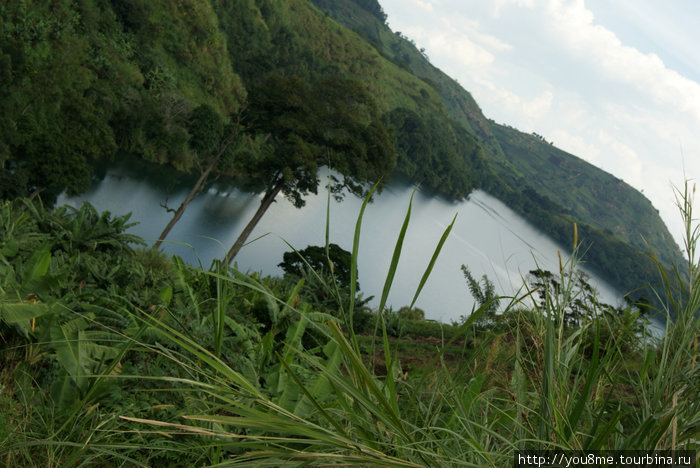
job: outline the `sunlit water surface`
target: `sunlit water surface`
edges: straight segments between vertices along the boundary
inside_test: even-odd
[[[558,252],[562,251],[562,262],[570,261],[564,249],[498,200],[482,191],[475,191],[467,201],[454,202],[419,191],[414,194],[410,222],[388,303],[397,308],[410,303],[422,276],[444,231],[457,215],[454,227],[416,304],[425,311],[427,318],[449,322],[469,313],[474,303],[459,267],[467,264],[475,278],[485,274],[496,286],[498,293],[508,296],[519,296],[524,292],[523,285],[529,271],[538,267],[555,272],[559,270]],[[208,267],[212,258],[222,258],[257,208],[262,196],[245,193],[226,187],[216,187],[201,195],[190,205],[182,218],[169,235],[164,250],[181,256],[187,263]],[[99,210],[108,210],[117,215],[132,213],[132,220],[139,223],[128,231],[153,243],[172,216],[160,205],[166,201],[169,207],[176,208],[191,188],[187,182],[172,183],[152,173],[117,167],[108,170],[104,178],[81,197],[61,198],[58,202],[78,206],[86,199]],[[268,275],[281,275],[280,263],[284,252],[291,250],[287,243],[298,249],[324,244],[328,198],[321,186],[318,195],[308,196],[305,208],[297,209],[281,195],[272,205],[235,259],[241,271],[256,271]],[[366,207],[360,238],[358,267],[361,290],[365,296],[376,296],[370,304],[378,304],[398,235],[407,211],[413,187],[403,182],[392,182]],[[330,241],[350,251],[362,199],[349,195],[340,203],[330,198]],[[622,295],[588,271],[602,301],[617,305]]]

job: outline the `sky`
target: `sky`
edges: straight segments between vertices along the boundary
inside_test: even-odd
[[[424,50],[432,63],[457,81],[472,94],[487,117],[525,132],[536,132],[555,145],[611,173],[642,192],[656,207],[674,237],[681,246],[682,223],[675,204],[674,187],[681,188],[687,178],[694,182],[700,177],[700,0],[379,0],[388,18],[388,26],[411,39]]]

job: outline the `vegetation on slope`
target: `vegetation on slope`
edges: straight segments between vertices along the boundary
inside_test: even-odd
[[[313,86],[331,75],[366,83],[384,123],[394,126],[400,163],[398,169],[458,197],[479,184],[499,195],[568,245],[576,216],[528,183],[524,165],[510,177],[496,177],[485,159],[498,157],[491,128],[463,94],[446,100],[446,90],[408,73],[423,62],[400,63],[384,46],[372,46],[302,0],[175,1],[97,0],[39,2],[29,1],[0,4],[0,149],[2,202],[0,213],[0,460],[5,466],[267,466],[325,464],[404,466],[504,466],[518,449],[698,449],[698,347],[700,287],[696,253],[698,230],[693,224],[688,190],[681,197],[688,238],[687,288],[655,290],[669,299],[666,333],[658,342],[644,334],[639,307],[612,309],[593,300],[565,265],[556,278],[540,272],[537,292],[524,285],[523,295],[492,315],[495,300],[485,287],[481,307],[456,327],[426,322],[410,305],[394,313],[383,308],[401,251],[402,229],[378,310],[368,310],[357,292],[357,243],[349,256],[326,245],[321,269],[293,267],[283,279],[245,275],[216,261],[208,269],[186,265],[153,249],[138,249],[140,240],[125,233],[129,216],[112,217],[89,207],[46,209],[40,204],[64,190],[79,192],[90,183],[93,160],[107,161],[128,153],[187,172],[207,165],[213,147],[202,143],[204,120],[221,128],[246,105],[246,91],[275,72]],[[605,254],[613,271],[635,279],[640,257],[612,236],[594,242],[586,256]],[[241,155],[258,159],[271,149],[255,135],[242,139]],[[381,25],[384,19],[375,1],[353,0]],[[224,165],[217,175],[244,176],[242,166]],[[578,223],[584,241],[603,232]],[[331,250],[344,277],[337,280]],[[414,47],[389,31],[400,47]],[[446,185],[442,171],[455,172]],[[433,256],[420,284],[429,278]]]
[[[479,183],[472,174],[478,166],[485,166],[478,161],[484,157],[476,140],[451,119],[444,104],[432,86],[383,56],[372,46],[353,32],[318,12],[308,1],[298,0],[283,2],[276,0],[222,2],[217,6],[221,24],[228,38],[229,49],[235,63],[245,63],[239,72],[249,87],[272,73],[295,74],[311,82],[330,76],[336,76],[360,81],[375,98],[381,113],[388,115],[398,109],[405,113],[415,113],[425,132],[439,131],[439,134],[417,135],[421,139],[431,139],[435,144],[422,148],[421,161],[399,156],[396,172],[410,176],[417,182],[455,198],[466,197]],[[397,147],[411,145],[403,142],[405,132],[399,127],[395,127]],[[416,171],[417,164],[421,166],[420,171]]]
[[[424,50],[419,48],[410,38],[406,37],[399,31],[392,31],[386,24],[386,17],[377,0],[368,0],[364,1],[352,0],[337,1],[333,0],[311,0],[318,8],[361,36],[376,48],[383,57],[395,63],[404,70],[418,77],[438,93],[449,116],[456,120],[480,141],[489,154],[502,154],[499,144],[494,135],[489,122],[470,93],[461,87],[458,83],[431,64]]]
[[[493,124],[493,128],[505,153],[509,166],[496,166],[498,176],[507,180],[515,176],[536,186],[540,195],[556,201],[566,212],[579,221],[602,230],[607,235],[617,238],[642,251],[647,251],[651,246],[660,260],[667,265],[676,264],[682,259],[680,252],[654,207],[648,199],[620,179],[580,159],[557,148],[540,137],[523,133],[511,127]]]
[[[541,137],[524,134],[508,126],[499,125],[485,117],[471,95],[456,82],[431,64],[424,51],[398,31],[392,32],[386,24],[386,17],[377,13],[381,11],[378,1],[357,2],[353,0],[313,0],[314,4],[341,23],[366,38],[382,55],[423,80],[437,91],[450,117],[480,143],[488,167],[467,173],[467,178],[476,172],[480,180],[478,185],[499,198],[545,232],[566,246],[575,222],[582,227],[581,234],[586,244],[597,246],[586,260],[598,271],[627,293],[637,285],[655,281],[656,275],[652,260],[645,257],[651,247],[665,266],[676,264],[683,259],[677,245],[651,203],[640,193],[615,177],[543,141]]]
[[[0,193],[5,197],[40,193],[48,202],[65,189],[72,195],[85,190],[91,183],[91,161],[113,159],[123,152],[134,153],[150,161],[170,164],[182,170],[190,169],[196,162],[196,152],[189,145],[189,114],[199,104],[208,103],[225,116],[239,107],[246,93],[233,69],[211,5],[200,2],[150,2],[60,1],[48,3],[30,1],[5,3],[0,8],[0,59],[3,77],[0,81],[0,104],[3,110],[0,140]]]
[[[475,325],[492,304],[485,293],[482,306],[460,325],[446,326],[421,321],[417,310],[367,312],[346,299],[347,290],[320,305],[311,305],[314,290],[303,290],[305,280],[315,277],[333,297],[336,281],[327,245],[324,272],[292,268],[285,279],[243,274],[214,262],[208,270],[187,266],[154,251],[133,249],[134,238],[123,234],[128,220],[97,213],[90,208],[46,210],[28,200],[15,200],[0,209],[0,336],[1,342],[0,452],[7,466],[303,466],[321,464],[372,466],[503,466],[512,462],[515,450],[538,449],[583,450],[698,450],[699,376],[697,337],[700,330],[700,273],[693,259],[699,232],[692,222],[692,203],[683,205],[689,237],[688,287],[672,303],[679,321],[668,322],[665,335],[657,341],[645,333],[637,308],[614,309],[599,303],[581,285],[573,265],[563,265],[558,277],[540,275],[539,289],[512,300],[501,313]],[[335,251],[333,256],[350,263],[349,294],[354,294],[358,244],[351,255]],[[387,289],[401,252],[401,235],[387,277]],[[318,258],[319,250],[305,249]]]
[[[483,188],[502,199],[556,239],[568,239],[574,222],[580,225],[588,243],[603,243],[601,250],[612,252],[625,245],[645,251],[640,233],[664,262],[679,258],[677,247],[647,200],[624,185],[606,193],[615,197],[603,199],[584,180],[607,182],[608,177],[530,136],[522,135],[487,120],[470,94],[429,63],[423,52],[401,34],[392,32],[378,3],[373,0],[306,0],[162,1],[61,0],[47,5],[32,1],[0,5],[0,102],[4,111],[0,128],[0,192],[4,198],[40,195],[48,203],[64,190],[73,195],[87,189],[93,177],[92,161],[111,161],[127,153],[186,172],[203,171],[212,155],[201,143],[198,110],[209,109],[226,125],[246,112],[246,90],[272,75],[297,76],[312,85],[329,77],[359,81],[376,101],[383,122],[393,130],[398,157],[395,170],[425,187],[459,199],[467,196],[474,188]],[[588,260],[624,289],[646,282],[655,275],[649,260],[625,251],[630,267],[615,271],[619,264],[601,257]],[[249,176],[242,157],[229,156],[205,182],[224,176],[242,180]],[[243,139],[240,154],[259,154],[270,149],[254,139]],[[566,182],[576,175],[573,185]]]

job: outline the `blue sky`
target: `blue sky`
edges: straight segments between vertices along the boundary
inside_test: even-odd
[[[681,229],[672,186],[681,187],[685,178],[696,180],[700,175],[700,2],[696,0],[397,0],[380,0],[391,28],[414,40],[418,47],[424,47],[432,63],[457,80],[474,96],[487,117],[527,132],[537,132],[556,145],[610,172],[644,193],[657,208],[674,236],[680,243]]]

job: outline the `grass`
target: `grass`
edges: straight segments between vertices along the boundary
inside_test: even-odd
[[[670,320],[665,337],[656,348],[643,339],[639,351],[648,363],[640,371],[626,366],[620,343],[613,338],[604,350],[600,346],[601,329],[609,325],[594,310],[574,333],[565,333],[564,321],[565,307],[576,299],[572,280],[553,291],[547,291],[545,305],[516,311],[511,319],[510,341],[511,368],[499,369],[504,377],[485,389],[483,367],[475,366],[472,375],[453,376],[445,362],[445,347],[434,360],[436,370],[417,381],[405,379],[395,349],[384,331],[381,338],[387,375],[377,377],[334,321],[322,328],[330,346],[341,351],[341,367],[297,350],[293,352],[324,380],[330,394],[314,393],[315,385],[306,384],[291,364],[284,366],[312,410],[302,415],[279,406],[271,399],[251,392],[247,381],[239,382],[238,388],[218,387],[215,395],[232,403],[218,409],[226,415],[189,416],[190,420],[217,422],[220,426],[216,436],[241,440],[240,444],[249,450],[225,463],[244,466],[275,466],[303,464],[365,464],[377,466],[504,466],[516,449],[539,448],[582,450],[621,449],[697,449],[698,408],[692,395],[698,395],[697,344],[698,320],[694,310],[698,293],[691,282],[676,324]],[[493,341],[484,341],[481,351],[486,355],[486,364],[492,361]],[[235,402],[243,397],[256,398],[258,405],[242,409]],[[397,242],[393,265],[397,262],[409,214]],[[478,310],[459,330],[464,334],[479,314]],[[261,435],[242,435],[243,428],[259,428]],[[691,222],[690,204],[683,207],[687,224]],[[194,426],[177,426],[182,430],[199,431]],[[588,357],[581,351],[585,346],[592,348]],[[470,358],[477,359],[483,354],[475,352]],[[575,269],[575,262],[562,268]],[[392,267],[386,284],[390,287]],[[691,279],[696,267],[690,266]]]
[[[535,292],[526,289],[509,303],[492,328],[475,333],[474,325],[489,306],[485,304],[459,325],[441,327],[439,339],[421,336],[416,322],[406,322],[410,334],[390,339],[384,313],[376,313],[376,334],[357,336],[349,325],[353,320],[320,313],[298,300],[299,284],[283,293],[264,279],[214,268],[208,271],[179,265],[179,283],[154,308],[125,307],[137,327],[120,333],[126,338],[119,357],[90,377],[90,390],[66,417],[25,371],[1,372],[3,387],[14,390],[0,401],[4,421],[11,421],[15,431],[0,433],[0,461],[8,466],[153,466],[182,463],[192,466],[510,466],[515,449],[607,450],[699,450],[700,374],[698,355],[700,281],[695,253],[699,231],[692,217],[692,191],[687,187],[678,195],[687,235],[688,264],[675,272],[688,286],[678,294],[672,278],[661,277],[667,289],[657,291],[660,297],[670,297],[666,334],[658,340],[639,334],[636,319],[624,320],[594,301],[577,327],[566,325],[567,308],[577,300],[576,260],[561,266],[561,283],[543,285],[542,300],[534,301]],[[409,228],[409,207],[386,279],[385,297],[402,250],[403,233]],[[230,315],[247,307],[269,322],[263,329]],[[355,269],[362,218],[358,219],[352,258]],[[422,277],[427,278],[439,250],[439,244]],[[353,316],[353,304],[343,313]],[[15,354],[29,346],[14,346]]]

